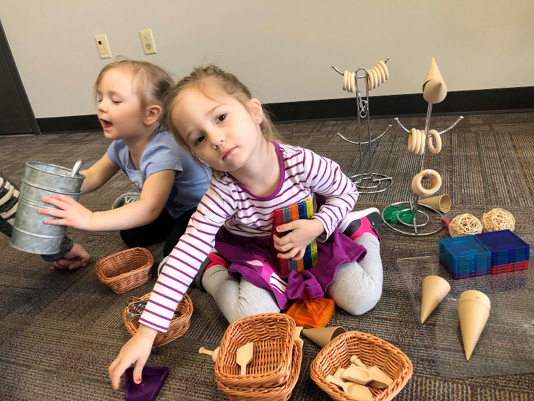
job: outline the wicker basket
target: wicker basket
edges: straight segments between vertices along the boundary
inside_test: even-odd
[[[215,366],[215,374],[217,383],[230,388],[248,388],[274,386],[280,385],[288,381],[291,371],[291,363],[296,325],[294,320],[285,314],[277,313],[264,313],[241,318],[232,323],[227,329],[223,337]],[[254,358],[251,363],[247,365],[247,375],[240,375],[240,366],[236,363],[236,355],[238,348],[250,342],[254,342]]]
[[[230,400],[235,401],[285,401],[289,399],[296,384],[299,376],[302,360],[302,345],[295,341],[293,345],[292,358],[289,378],[283,383],[275,386],[255,387],[250,388],[244,387],[232,387],[226,386],[219,382],[217,384],[219,389],[227,394]]]
[[[329,375],[333,375],[338,368],[346,368],[350,366],[350,357],[355,354],[366,366],[377,366],[393,379],[393,383],[383,389],[378,389],[368,386],[374,397],[372,401],[380,401],[391,400],[400,392],[412,375],[413,369],[411,362],[405,354],[391,344],[375,336],[357,331],[351,331],[339,335],[320,351],[312,363],[310,368],[312,380],[334,400],[345,401],[357,401],[355,398],[344,392],[335,385],[330,383],[325,379]]]
[[[193,311],[193,305],[190,297],[185,293],[182,299],[175,310],[180,313],[180,316],[172,320],[167,331],[168,332],[158,332],[153,345],[154,348],[162,346],[184,335],[190,327],[190,322]],[[132,336],[137,332],[139,325],[139,320],[136,319],[129,321],[125,318],[128,312],[128,307],[124,308],[122,317],[127,330]],[[151,293],[148,293],[141,297],[141,299],[148,299]]]
[[[138,247],[125,250],[108,256],[99,260],[96,264],[95,268],[97,277],[100,281],[108,286],[116,293],[121,294],[148,282],[152,275],[151,269],[154,263],[153,256],[147,249]]]

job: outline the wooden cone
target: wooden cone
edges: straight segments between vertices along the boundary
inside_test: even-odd
[[[467,360],[469,360],[483,330],[488,319],[491,306],[489,298],[481,292],[474,290],[469,290],[462,293],[458,301],[458,311],[465,355]]]
[[[451,288],[448,282],[444,279],[438,276],[428,276],[424,278],[422,286],[422,294],[421,317],[421,322],[423,323],[447,294]]]
[[[328,344],[332,340],[339,335],[345,332],[345,329],[341,327],[325,327],[321,328],[306,329],[302,330],[302,334],[311,340],[322,348]]]
[[[442,77],[434,58],[432,58],[423,84],[423,96],[425,100],[429,103],[434,104],[439,103],[444,100],[447,94],[447,88]]]
[[[423,85],[423,89],[427,82],[431,80],[435,80],[443,82],[443,79],[436,62],[434,58],[432,57]]]
[[[448,213],[450,209],[451,205],[451,200],[449,194],[441,195],[423,199],[420,199],[418,202],[421,204],[427,205],[444,213]]]

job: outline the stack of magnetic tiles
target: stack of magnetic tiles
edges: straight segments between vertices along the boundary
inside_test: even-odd
[[[273,233],[280,236],[285,234],[276,232],[276,226],[300,219],[310,219],[313,215],[313,200],[310,198],[300,202],[275,210],[273,216]],[[310,269],[318,263],[318,256],[316,240],[313,240],[306,248],[304,257],[296,261],[292,260],[277,258],[276,256],[277,252],[273,247],[272,249],[273,257],[277,265],[282,276],[284,277],[288,275],[290,271],[295,270],[299,272]]]
[[[502,230],[493,232],[443,239],[439,241],[439,258],[441,263],[454,279],[459,279],[490,274],[496,274],[524,270],[528,269],[530,246],[518,236],[509,230]]]

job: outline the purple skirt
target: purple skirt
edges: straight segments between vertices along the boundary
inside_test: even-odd
[[[236,277],[242,276],[255,285],[262,288],[272,291],[280,308],[287,309],[291,300],[302,298],[306,295],[314,299],[322,298],[335,277],[339,265],[343,263],[358,261],[364,258],[366,251],[365,247],[356,243],[336,229],[324,243],[317,241],[318,253],[318,263],[315,267],[301,272],[291,271],[287,277],[281,277],[270,251],[271,238],[257,237],[246,237],[230,233],[226,228],[222,227],[217,234],[215,242],[215,249],[230,263],[229,270],[230,275]]]

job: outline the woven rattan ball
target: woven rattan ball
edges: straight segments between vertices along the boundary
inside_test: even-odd
[[[499,208],[495,208],[482,215],[481,221],[484,231],[487,232],[503,230],[508,229],[512,231],[515,229],[515,220],[512,214],[504,209]]]
[[[481,233],[483,228],[482,224],[479,219],[474,216],[470,214],[462,214],[457,216],[450,222],[449,227],[449,232],[452,237],[456,237],[466,235],[470,235],[477,234]]]

